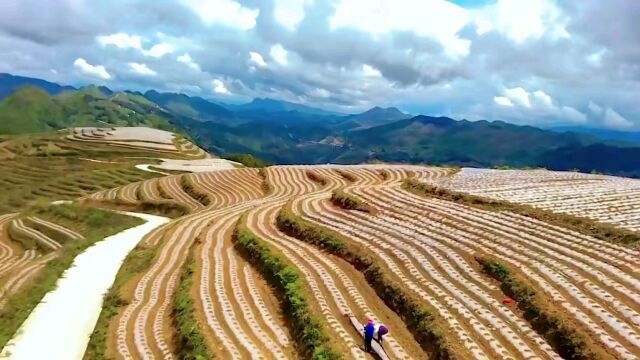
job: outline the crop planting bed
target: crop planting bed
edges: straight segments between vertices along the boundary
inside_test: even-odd
[[[540,170],[489,170],[464,169],[453,177],[436,182],[438,184],[453,190],[464,192],[493,199],[506,200],[511,202],[527,204],[543,209],[592,219],[601,222],[615,225],[633,231],[640,231],[640,180],[600,175]]]
[[[93,346],[106,357],[121,359],[179,358],[266,359],[308,358],[302,353],[310,337],[292,330],[294,315],[283,308],[287,294],[274,284],[274,277],[239,248],[233,232],[241,226],[255,236],[259,244],[298,274],[300,287],[295,291],[305,299],[310,315],[306,323],[319,325],[314,331],[321,333],[322,345],[346,359],[373,359],[362,350],[362,332],[351,321],[370,318],[391,328],[385,339],[383,356],[392,359],[436,358],[439,351],[457,359],[560,359],[570,352],[602,359],[637,359],[640,352],[640,250],[609,243],[564,228],[505,211],[490,211],[403,190],[402,183],[409,178],[486,196],[511,192],[511,196],[526,196],[526,189],[541,196],[558,193],[558,211],[563,211],[571,187],[579,198],[614,192],[625,195],[625,203],[636,203],[635,180],[570,173],[531,172],[528,178],[516,172],[506,175],[490,172],[454,174],[452,169],[401,165],[274,166],[263,169],[233,169],[141,179],[87,196],[95,202],[174,204],[187,212],[148,234],[136,249],[150,255],[144,262],[133,256],[124,267],[138,269],[138,274],[122,279],[111,295],[119,299],[105,326],[104,344]],[[65,233],[54,224],[10,214],[0,217],[0,270],[3,263],[37,262],[6,237],[20,221],[44,255],[52,244],[37,234],[50,235],[44,228]],[[516,300],[509,299],[508,290],[487,273],[480,259],[495,259],[534,291],[539,313],[554,321],[532,323],[532,313]],[[318,231],[327,231],[320,242],[281,231],[276,217],[284,210]],[[329,198],[335,190],[364,205],[359,211],[337,207]],[[412,322],[418,311],[429,315],[419,324]],[[413,311],[399,305],[403,301],[415,301]],[[352,256],[354,251],[370,265],[364,266]],[[553,210],[552,199],[538,202]],[[371,274],[384,278],[384,287]],[[292,275],[280,272],[275,280]],[[79,234],[67,231],[68,239]],[[429,341],[420,336],[431,333]]]

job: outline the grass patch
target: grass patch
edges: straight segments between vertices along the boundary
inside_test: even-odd
[[[514,203],[502,200],[496,200],[454,191],[409,179],[404,181],[403,188],[417,195],[433,197],[491,211],[507,211],[571,230],[608,242],[635,247],[640,246],[640,233],[627,230],[611,225],[605,224],[586,218],[539,209],[529,205]]]
[[[72,265],[74,258],[90,246],[106,237],[131,227],[141,224],[143,220],[107,211],[71,205],[60,205],[35,209],[34,212],[49,220],[64,225],[69,222],[77,223],[75,230],[83,229],[82,234],[86,240],[67,242],[59,252],[59,256],[47,263],[45,267],[37,274],[29,284],[9,298],[5,307],[0,310],[0,348],[4,347],[34,308],[41,300],[47,292],[55,289],[57,281],[64,271]]]
[[[177,353],[177,358],[185,360],[204,360],[214,358],[206,342],[206,340],[200,331],[201,327],[195,315],[195,304],[190,292],[193,285],[193,277],[195,266],[195,262],[191,251],[183,267],[180,284],[174,300],[174,313],[178,338]]]
[[[370,205],[366,203],[359,198],[354,195],[348,194],[339,189],[338,189],[333,191],[330,199],[332,203],[336,206],[340,207],[347,210],[355,210],[375,214],[376,210]]]
[[[565,312],[560,309],[535,290],[523,276],[517,274],[503,263],[487,256],[480,256],[475,258],[486,273],[496,280],[500,282],[502,291],[517,302],[518,307],[524,312],[525,319],[531,324],[533,329],[544,338],[563,359],[585,360],[606,359],[614,358],[609,354],[574,324],[574,320],[568,317]]]
[[[430,359],[464,359],[446,338],[441,324],[447,324],[440,317],[435,309],[424,305],[422,301],[413,294],[406,290],[402,284],[395,280],[384,270],[377,265],[366,248],[354,243],[338,233],[303,219],[292,212],[291,205],[286,205],[279,213],[277,217],[277,228],[288,235],[311,244],[343,259],[363,274],[368,283],[389,308],[397,314],[405,323],[408,329],[414,334],[414,338],[427,353]]]
[[[104,297],[102,309],[95,328],[91,335],[84,358],[88,360],[103,360],[108,358],[106,354],[109,331],[109,326],[112,319],[119,313],[121,309],[130,303],[121,297],[119,293],[122,286],[135,276],[141,274],[150,268],[153,259],[156,253],[156,248],[146,248],[139,245],[127,255],[117,274],[114,283]]]
[[[134,203],[126,202],[118,199],[112,200],[102,200],[82,199],[79,203],[89,206],[97,206],[110,208],[119,210],[140,212],[167,217],[174,219],[186,215],[190,212],[189,208],[179,203],[169,200],[144,200]]]
[[[328,180],[325,176],[321,175],[316,172],[312,170],[306,170],[305,172],[307,177],[314,182],[320,184],[321,186],[325,186],[328,184]]]
[[[250,231],[246,226],[244,218],[240,218],[235,228],[233,237],[236,248],[245,259],[254,266],[274,289],[281,302],[282,307],[302,358],[308,359],[329,360],[339,359],[343,357],[328,345],[328,338],[325,332],[325,327],[311,312],[306,288],[306,284],[296,268],[286,260],[283,255],[271,249],[265,242]]]
[[[196,188],[190,176],[186,175],[182,175],[180,180],[182,189],[190,196],[199,202],[205,207],[210,205],[211,201],[210,197],[205,193]]]
[[[346,180],[352,183],[356,182],[357,181],[357,177],[354,175],[346,171],[338,169],[334,170],[342,177]]]
[[[225,159],[237,162],[242,164],[247,167],[258,168],[263,168],[269,165],[268,163],[261,159],[250,154],[244,153],[231,153],[233,154],[228,154],[223,157]]]
[[[261,185],[261,187],[265,196],[266,196],[270,195],[273,191],[274,190],[272,185],[268,177],[268,172],[267,174],[266,168],[260,168],[258,171],[258,175],[263,179]]]

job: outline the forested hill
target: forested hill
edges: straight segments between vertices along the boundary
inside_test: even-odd
[[[0,135],[52,130],[73,126],[146,126],[186,132],[202,146],[216,154],[249,153],[274,163],[359,163],[371,161],[424,163],[485,167],[544,167],[557,170],[577,169],[584,172],[597,172],[638,177],[640,173],[640,147],[636,144],[603,139],[587,133],[549,131],[530,126],[520,126],[498,121],[457,121],[446,117],[412,116],[397,109],[376,107],[359,114],[339,114],[307,106],[270,99],[257,99],[244,105],[231,105],[176,93],[116,91],[103,87],[91,86],[77,89],[39,80],[2,74],[0,84],[0,94],[10,93],[0,101]],[[14,89],[16,82],[26,86]]]

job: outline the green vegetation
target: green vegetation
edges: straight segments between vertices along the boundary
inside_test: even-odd
[[[524,313],[524,317],[531,324],[533,329],[547,340],[547,341],[563,359],[587,360],[604,359],[612,358],[604,349],[597,345],[597,339],[590,339],[585,332],[578,328],[574,319],[566,315],[562,309],[558,309],[557,305],[536,291],[523,276],[517,274],[503,263],[487,256],[476,257],[485,272],[496,280],[500,282],[502,291],[517,302],[518,306]]]
[[[371,206],[367,204],[359,198],[354,195],[348,194],[341,190],[339,189],[333,191],[330,199],[333,204],[344,209],[361,211],[369,213],[375,213],[375,209]]]
[[[312,170],[307,170],[305,173],[309,179],[321,185],[322,186],[326,186],[328,182],[328,179],[324,176],[323,176]]]
[[[85,240],[75,241],[66,243],[61,250],[58,250],[59,255],[48,263],[28,284],[16,293],[10,296],[7,303],[0,311],[0,348],[6,344],[46,293],[54,289],[57,281],[64,271],[71,266],[75,257],[90,246],[106,237],[142,223],[141,219],[130,217],[115,213],[97,209],[80,207],[73,204],[33,208],[27,214],[34,214],[44,219],[61,225],[83,234]]]
[[[356,176],[346,171],[341,170],[339,169],[334,170],[341,176],[348,181],[354,183],[352,182],[356,182],[357,180]]]
[[[211,199],[208,194],[205,193],[196,188],[196,186],[194,185],[190,175],[182,175],[180,180],[182,189],[190,196],[199,202],[205,207],[211,204]]]
[[[424,305],[422,301],[409,291],[390,274],[376,264],[366,249],[337,233],[318,225],[305,220],[294,214],[289,204],[279,212],[277,219],[277,228],[286,234],[325,250],[345,260],[364,275],[368,283],[391,310],[397,313],[414,335],[415,339],[428,354],[431,359],[444,359],[465,358],[458,355],[458,351],[447,341],[440,324],[445,323],[438,314],[436,310]]]
[[[178,338],[177,355],[178,359],[191,360],[204,360],[213,358],[205,339],[200,331],[201,327],[195,315],[195,308],[193,296],[190,293],[193,283],[193,275],[195,267],[195,263],[192,252],[184,265],[180,284],[174,302],[174,310],[177,327]]]
[[[635,232],[616,227],[612,225],[605,224],[589,219],[561,213],[556,213],[546,210],[541,209],[528,205],[514,203],[502,200],[495,200],[459,192],[408,179],[403,184],[403,188],[418,195],[434,197],[491,211],[508,211],[525,216],[554,225],[566,228],[595,238],[613,243],[636,247],[640,246],[640,234]]]
[[[74,142],[65,138],[67,132],[52,132],[35,135],[13,135],[4,137],[4,141],[0,143],[0,214],[20,211],[32,206],[58,200],[72,200],[101,190],[108,189],[158,176],[159,175],[137,169],[133,166],[140,161],[129,157],[143,157],[156,156],[153,152],[115,147],[104,144],[91,144]]]
[[[185,215],[189,213],[190,209],[181,204],[171,200],[162,200],[158,201],[152,200],[142,200],[135,203],[125,202],[118,199],[114,200],[105,200],[95,201],[91,199],[82,199],[80,203],[90,206],[96,206],[111,208],[120,210],[142,212],[172,218],[177,218]]]
[[[224,156],[225,159],[241,163],[247,167],[258,168],[263,168],[269,165],[265,161],[253,155],[245,153],[231,153],[233,154],[228,154]]]
[[[118,93],[107,95],[100,89],[96,87],[89,87],[76,91],[69,91],[53,96],[38,88],[30,86],[26,86],[17,90],[11,95],[0,101],[0,133],[19,134],[61,129],[76,126],[103,126],[107,124],[115,126],[147,126],[170,131],[176,131],[175,127],[170,123],[170,119],[151,102],[141,96],[129,93]]]
[[[116,276],[114,283],[104,297],[102,310],[95,328],[91,335],[84,357],[87,360],[104,360],[108,359],[107,354],[106,355],[110,321],[120,312],[123,307],[128,305],[128,301],[122,298],[120,294],[121,288],[130,280],[134,277],[140,275],[149,269],[156,254],[156,248],[146,248],[139,244],[135,249],[130,252],[124,261]]]
[[[266,170],[266,168],[260,168],[258,171],[258,175],[263,179],[261,185],[262,190],[263,190],[265,196],[266,196],[270,195],[273,191],[273,187],[270,181],[269,182],[268,174]]]
[[[254,266],[275,290],[283,308],[283,312],[287,319],[301,356],[307,359],[329,360],[342,358],[339,354],[328,345],[328,338],[325,332],[325,327],[311,312],[308,302],[307,286],[296,268],[288,262],[284,256],[271,248],[247,228],[243,218],[237,223],[234,233],[235,246],[243,257]]]

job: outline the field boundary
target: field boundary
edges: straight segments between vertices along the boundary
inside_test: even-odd
[[[271,248],[268,244],[253,233],[246,225],[246,219],[243,215],[237,222],[233,235],[234,246],[239,252],[265,279],[274,289],[276,294],[280,300],[283,311],[290,327],[299,351],[304,358],[323,360],[333,360],[342,359],[341,355],[329,346],[324,324],[312,314],[307,297],[305,281],[296,268],[281,254]]]
[[[459,355],[447,339],[439,325],[442,321],[436,310],[423,305],[418,299],[407,291],[375,264],[373,259],[366,255],[364,250],[339,234],[322,226],[310,222],[294,214],[289,203],[282,208],[278,214],[276,223],[279,230],[290,236],[311,244],[345,260],[357,270],[363,274],[368,284],[372,287],[383,302],[403,320],[410,331],[414,333],[414,338],[429,355],[429,359],[463,359],[464,356]]]
[[[402,185],[403,189],[420,196],[433,197],[490,211],[507,211],[575,231],[601,240],[634,248],[640,247],[640,234],[611,225],[601,223],[591,219],[553,212],[524,204],[520,204],[502,200],[495,200],[452,190],[420,182],[413,179],[406,179]]]

